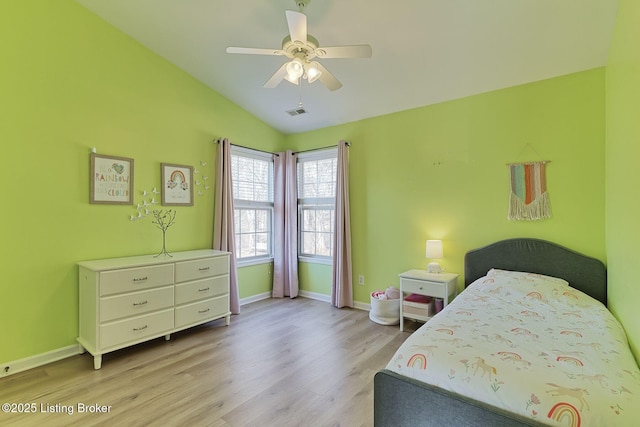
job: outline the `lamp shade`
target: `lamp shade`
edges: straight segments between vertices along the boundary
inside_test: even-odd
[[[295,58],[287,64],[286,69],[287,74],[285,75],[285,79],[291,82],[291,83],[298,84],[298,79],[303,76],[304,71],[304,67],[302,62],[299,58]]]
[[[426,240],[426,258],[435,259],[443,259],[443,246],[441,240]]]
[[[322,73],[319,68],[317,62],[314,61],[309,63],[305,66],[306,77],[309,83],[313,83],[314,82],[320,77]]]

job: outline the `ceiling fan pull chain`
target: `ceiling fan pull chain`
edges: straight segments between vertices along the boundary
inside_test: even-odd
[[[299,106],[301,109],[303,105],[302,102],[302,79],[300,79],[299,90]]]

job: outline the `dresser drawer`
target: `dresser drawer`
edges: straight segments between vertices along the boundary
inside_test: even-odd
[[[150,266],[118,270],[100,272],[100,296],[146,289],[166,285],[173,284],[174,268],[173,264],[162,265]]]
[[[104,322],[130,316],[138,315],[166,308],[174,307],[174,294],[172,285],[166,287],[158,288],[118,295],[103,297],[100,300],[100,322]]]
[[[444,297],[446,293],[446,283],[442,283],[429,281],[425,281],[402,278],[402,288],[403,292],[410,293],[416,293],[426,295],[436,296],[440,297]]]
[[[175,286],[175,301],[176,305],[200,300],[229,293],[229,275],[225,275],[179,284]]]
[[[224,274],[228,274],[229,267],[228,256],[221,256],[219,257],[205,258],[191,261],[177,262],[176,267],[175,278],[177,283]]]
[[[197,323],[202,323],[202,320],[218,318],[227,315],[229,312],[229,295],[224,295],[218,297],[178,307],[175,310],[175,327],[177,328]]]
[[[174,308],[166,310],[104,324],[100,326],[101,341],[99,346],[103,349],[133,341],[140,340],[153,335],[161,334],[165,332],[169,333],[173,329],[174,323]]]

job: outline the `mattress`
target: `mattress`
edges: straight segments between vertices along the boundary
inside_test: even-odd
[[[397,373],[550,425],[573,426],[632,426],[640,419],[640,371],[630,351],[624,329],[603,304],[570,286],[562,279],[528,273],[494,270],[474,282],[441,312],[411,335],[398,350],[386,368]]]

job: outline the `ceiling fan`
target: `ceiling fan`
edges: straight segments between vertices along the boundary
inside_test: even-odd
[[[320,47],[317,39],[307,33],[307,18],[303,11],[311,0],[294,0],[300,11],[285,10],[289,33],[283,40],[281,49],[248,48],[240,47],[227,47],[226,53],[285,56],[291,60],[282,65],[264,84],[264,88],[275,88],[283,79],[299,86],[301,79],[306,79],[310,84],[319,79],[331,92],[340,89],[343,85],[325,67],[315,60],[325,58],[369,58],[373,54],[370,45],[360,45]]]

